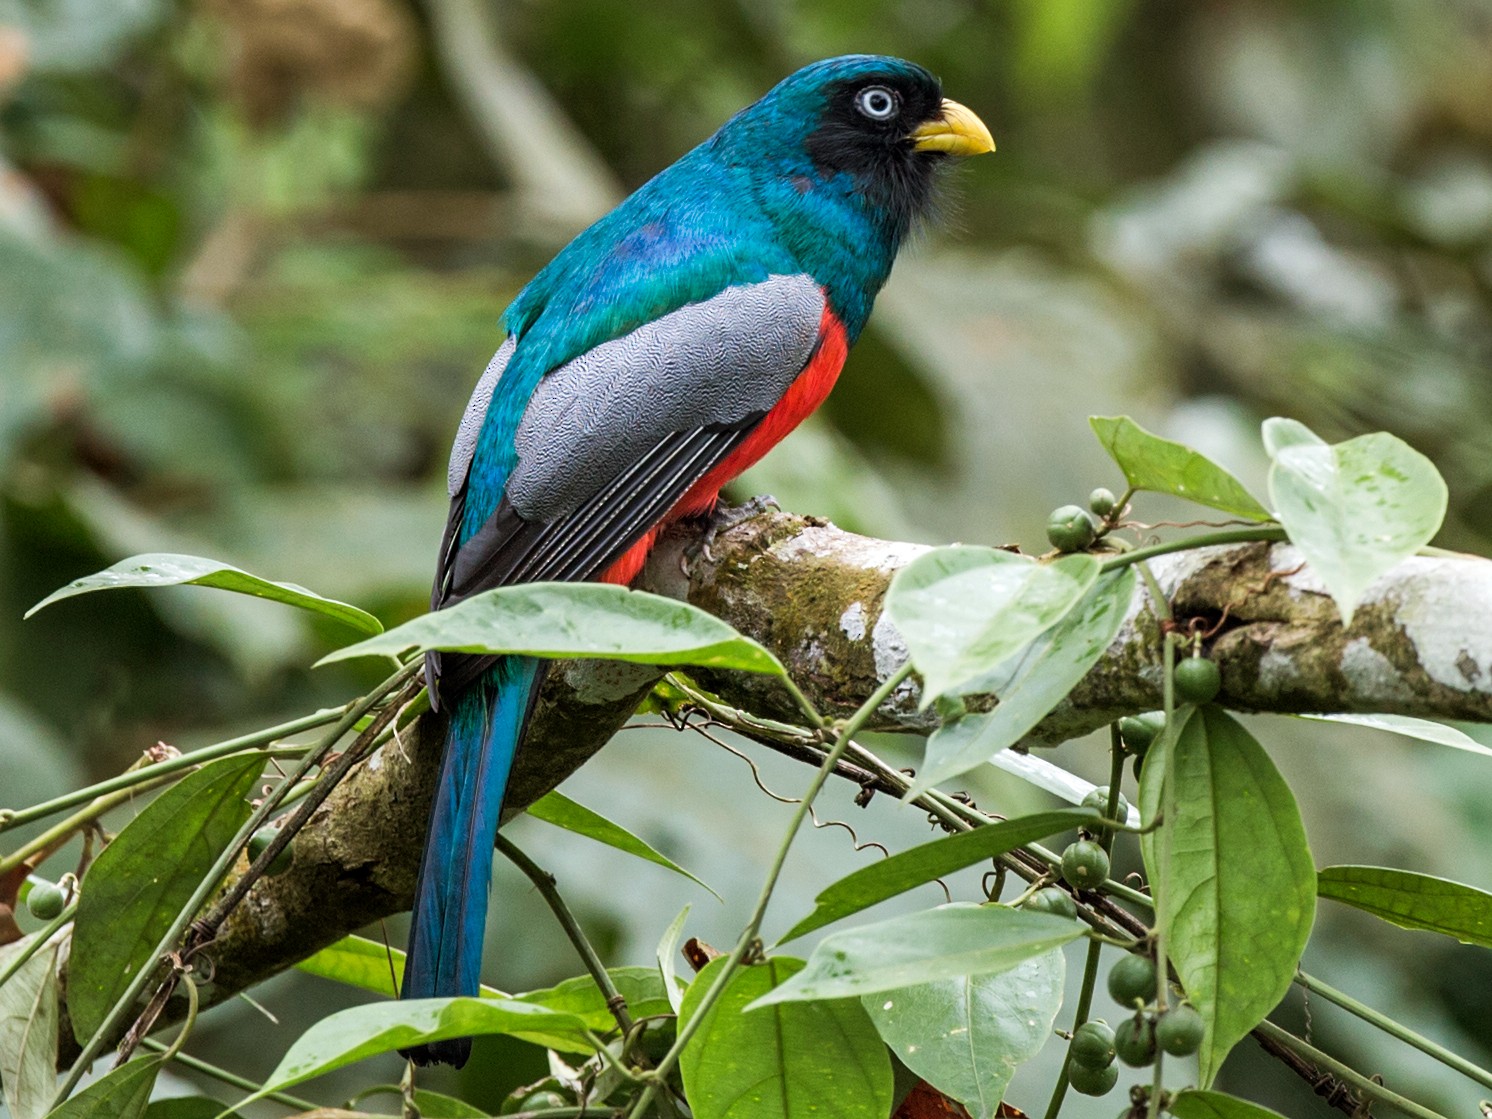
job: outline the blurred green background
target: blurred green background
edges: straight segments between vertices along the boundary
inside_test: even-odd
[[[0,0],[0,785],[12,805],[115,771],[157,739],[188,748],[347,696],[362,681],[348,669],[307,670],[317,653],[345,637],[273,606],[195,590],[88,597],[20,622],[23,610],[63,582],[141,550],[199,552],[402,619],[423,609],[444,507],[445,452],[470,388],[501,337],[497,318],[511,295],[568,237],[800,63],[845,51],[893,52],[924,63],[991,125],[1000,152],[959,169],[945,218],[905,254],[830,404],[738,487],[869,533],[932,542],[1039,543],[1046,510],[1118,480],[1086,430],[1087,414],[1121,412],[1206,449],[1257,484],[1257,421],[1288,413],[1333,439],[1386,427],[1430,454],[1449,479],[1454,507],[1441,543],[1488,552],[1492,529],[1492,2],[1484,0],[671,0],[641,5],[603,0]],[[688,932],[722,943],[738,929],[786,811],[753,790],[747,765],[692,735],[630,729],[566,787],[690,865],[729,901],[526,820],[514,834],[555,870],[613,962],[642,963],[681,904],[695,903]],[[1275,718],[1256,727],[1300,792],[1318,861],[1390,862],[1492,887],[1486,761]],[[1492,969],[1486,954],[1326,912],[1307,965],[1484,1062],[1492,1058]],[[299,1028],[350,996],[291,976],[259,993],[281,1027],[240,1003],[209,1016],[193,1049],[249,1074],[264,1073]],[[509,990],[538,986],[580,970],[528,886],[500,868],[487,978]],[[1477,1093],[1431,1064],[1390,1049],[1329,1007],[1311,1007],[1316,1040],[1445,1109],[1470,1114]],[[825,828],[800,847],[768,928],[784,929],[825,883],[867,858],[841,829]],[[1302,1085],[1243,1045],[1223,1083],[1295,1115],[1327,1112]],[[928,835],[918,814],[879,801],[861,813],[841,790],[822,812],[895,847]],[[515,1048],[462,1074],[471,1097],[489,1102],[543,1068]],[[984,804],[1009,812],[1041,803],[1040,794],[993,774],[972,783]],[[1011,1093],[1028,1112],[1043,1107],[1055,1046]],[[1057,760],[1098,778],[1104,747],[1078,743]],[[764,781],[791,793],[803,773],[763,758]],[[1112,1115],[1114,1098],[1068,1101],[1070,1115]]]

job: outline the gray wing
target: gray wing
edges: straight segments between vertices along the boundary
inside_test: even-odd
[[[517,431],[518,464],[510,476],[500,505],[476,533],[457,548],[456,534],[464,513],[465,485],[483,415],[514,346],[511,340],[501,348],[479,383],[453,448],[449,479],[452,501],[432,596],[432,609],[448,605],[492,587],[541,580],[577,581],[598,577],[664,516],[693,485],[737,448],[808,364],[819,344],[825,306],[822,290],[809,277],[797,274],[729,288],[708,300],[686,306],[591,350],[547,374],[536,388]],[[447,657],[440,686],[449,695],[491,663],[487,658]]]

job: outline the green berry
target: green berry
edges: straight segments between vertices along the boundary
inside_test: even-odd
[[[1080,840],[1066,847],[1061,859],[1061,873],[1065,882],[1077,889],[1091,889],[1101,884],[1109,876],[1110,862],[1108,855],[1098,843],[1091,840]]]
[[[34,881],[27,896],[27,907],[31,916],[40,920],[50,921],[61,915],[66,906],[66,897],[64,892],[59,886],[47,881]]]
[[[1054,510],[1048,519],[1047,536],[1053,547],[1063,552],[1074,552],[1083,550],[1092,544],[1098,532],[1092,518],[1086,511],[1075,505],[1067,505]]]
[[[1155,1039],[1159,1047],[1172,1056],[1188,1056],[1196,1052],[1201,1045],[1205,1028],[1199,1013],[1188,1004],[1184,1003],[1169,1009],[1159,1017],[1155,1027]]]
[[[1113,1089],[1117,1082],[1119,1072],[1118,1067],[1112,1064],[1099,1068],[1091,1068],[1077,1063],[1069,1064],[1068,1073],[1069,1084],[1074,1091],[1087,1096],[1103,1096]]]
[[[1164,727],[1164,716],[1161,711],[1119,719],[1118,727],[1122,742],[1129,752],[1137,756],[1143,756],[1155,738]]]
[[[1088,504],[1090,511],[1097,516],[1106,517],[1113,511],[1117,502],[1116,496],[1106,488],[1100,487],[1093,490],[1089,495]]]
[[[1147,1005],[1154,1000],[1157,992],[1157,978],[1156,965],[1150,957],[1131,952],[1118,960],[1111,968],[1107,980],[1109,993],[1114,1000],[1126,1009],[1133,1008],[1136,1004]]]
[[[1217,695],[1221,686],[1221,675],[1216,663],[1199,655],[1181,660],[1174,668],[1173,679],[1177,697],[1185,703],[1200,704],[1211,702]]]
[[[1028,911],[1048,913],[1072,919],[1077,918],[1077,909],[1072,897],[1065,891],[1053,886],[1049,886],[1037,891],[1021,903],[1021,908]]]
[[[1112,1065],[1116,1055],[1114,1030],[1102,1021],[1091,1021],[1083,1024],[1074,1031],[1070,1045],[1072,1061],[1088,1069],[1101,1069]]]
[[[1120,1023],[1115,1032],[1115,1047],[1118,1058],[1131,1067],[1144,1067],[1153,1063],[1156,1055],[1155,1029],[1151,1021],[1145,1016],[1137,1016]]]
[[[1098,786],[1085,796],[1081,803],[1082,807],[1090,807],[1108,816],[1109,792],[1108,786]],[[1118,797],[1114,813],[1110,818],[1127,822],[1131,806],[1121,792]],[[1109,829],[1096,829],[1096,833],[1103,837],[1108,834]]]
[[[278,828],[272,825],[266,825],[254,833],[248,844],[248,858],[251,863],[257,860],[278,834]],[[283,848],[266,869],[265,873],[269,878],[282,874],[289,869],[293,861],[292,843]]]

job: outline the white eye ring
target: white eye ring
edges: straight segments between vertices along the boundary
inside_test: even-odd
[[[855,102],[858,109],[864,116],[876,121],[886,121],[895,116],[899,109],[899,99],[894,91],[884,86],[877,85],[865,88],[856,95]]]

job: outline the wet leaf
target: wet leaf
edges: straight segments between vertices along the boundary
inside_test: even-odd
[[[409,651],[441,650],[483,654],[516,654],[546,658],[572,657],[614,659],[653,664],[696,665],[782,675],[783,667],[771,653],[718,618],[683,602],[611,585],[591,583],[532,583],[489,590],[446,609],[427,614],[377,636],[331,653],[320,664],[363,656],[393,656]]]
[[[1002,972],[1085,934],[1083,925],[1069,919],[1000,906],[954,903],[829,935],[814,949],[804,970],[754,1003],[752,1010],[788,1001],[810,1001],[858,996],[968,975]]]
[[[924,708],[940,695],[955,693],[984,678],[1072,610],[1098,578],[1100,561],[1089,555],[1067,555],[1047,564],[1003,550],[958,545],[936,549],[920,556],[897,573],[887,593],[885,611],[907,643],[914,666],[923,678],[922,704]]]
[[[787,1003],[758,1012],[746,1008],[803,967],[802,960],[780,957],[736,970],[684,1051],[679,1065],[695,1119],[884,1119],[892,1105],[893,1078],[890,1060],[863,1008],[854,1001],[815,1004]],[[717,959],[700,972],[686,995],[681,1012],[681,1025],[689,1022],[706,992],[729,961]]]
[[[103,571],[75,580],[49,595],[25,613],[27,618],[51,604],[83,594],[102,590],[193,585],[220,589],[282,603],[325,616],[365,633],[378,634],[384,629],[376,617],[354,606],[321,596],[295,584],[267,580],[218,561],[193,556],[170,553],[141,554],[124,560]]]
[[[1270,496],[1281,524],[1336,602],[1345,623],[1350,623],[1355,609],[1373,582],[1428,543],[1439,529],[1446,511],[1448,495],[1445,483],[1431,461],[1391,434],[1377,432],[1334,445],[1325,444],[1297,422],[1276,420],[1265,421],[1265,442],[1274,458],[1269,477]]]
[[[967,772],[1023,738],[1083,679],[1113,641],[1126,615],[1137,577],[1131,567],[1101,577],[1061,621],[1033,640],[1021,653],[1007,661],[999,676],[990,682],[989,690],[1000,699],[993,712],[968,714],[939,728],[927,741],[925,756],[912,789],[914,795]]]
[[[1049,1038],[1062,1000],[1066,960],[1060,947],[995,974],[969,976],[866,996],[861,1000],[881,1036],[903,1064],[940,1091],[965,1105],[974,1119],[995,1119],[1005,1092],[1017,1068],[1040,1051]]]

